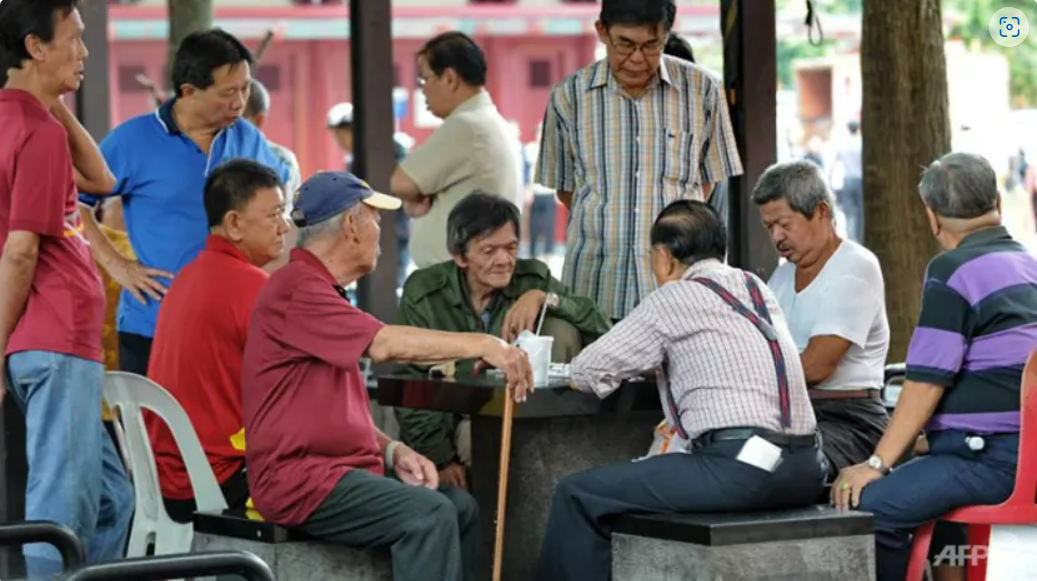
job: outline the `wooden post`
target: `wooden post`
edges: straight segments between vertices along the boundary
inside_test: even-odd
[[[776,104],[777,73],[776,59],[775,0],[721,0],[721,26],[724,48],[724,79],[728,103],[736,140],[744,169],[744,175],[729,181],[729,263],[752,272],[766,280],[777,266],[778,256],[759,218],[758,208],[748,199],[758,178],[768,166],[775,163],[777,155]]]
[[[376,190],[387,192],[392,171],[395,167],[393,140],[394,127],[392,38],[391,33],[391,1],[350,0],[350,51],[352,70],[352,97],[355,109],[354,122],[354,153],[353,172],[366,181]],[[395,322],[397,314],[397,298],[396,294],[398,253],[395,228],[396,214],[384,211],[381,216],[381,253],[376,270],[358,281],[358,306],[386,323]]]

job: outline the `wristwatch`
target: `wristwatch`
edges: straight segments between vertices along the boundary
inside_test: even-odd
[[[548,307],[554,309],[558,308],[560,301],[560,296],[553,292],[547,292],[546,295],[545,301]]]
[[[888,474],[891,468],[887,467],[881,457],[876,454],[871,455],[866,462],[869,467],[883,474]]]

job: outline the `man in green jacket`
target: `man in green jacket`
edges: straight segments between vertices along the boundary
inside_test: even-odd
[[[547,308],[541,334],[554,337],[552,361],[567,363],[585,346],[610,329],[610,321],[591,299],[572,295],[567,287],[552,277],[548,266],[539,260],[517,258],[520,236],[520,215],[518,209],[504,198],[477,191],[459,201],[448,217],[447,242],[454,259],[415,271],[405,282],[400,305],[401,324],[429,329],[459,332],[486,332],[512,342],[524,330],[536,331],[540,314],[546,302]],[[470,442],[468,422],[460,415],[396,408],[402,441],[434,462],[439,469],[441,482],[467,489],[466,466],[470,465]],[[474,361],[459,361],[456,367],[456,374],[471,374]]]

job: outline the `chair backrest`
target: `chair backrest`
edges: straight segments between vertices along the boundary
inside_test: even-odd
[[[1015,487],[1011,497],[1005,504],[1017,504],[1033,508],[1037,495],[1037,348],[1029,356],[1023,371],[1020,389],[1021,395],[1021,417],[1019,457]]]
[[[220,511],[227,508],[227,504],[195,431],[186,413],[169,392],[147,378],[131,373],[113,371],[106,374],[104,396],[109,407],[118,410],[123,426],[124,447],[128,465],[133,477],[138,510],[148,511],[150,517],[157,518],[159,511],[164,511],[155,461],[142,411],[146,409],[161,418],[171,430],[186,467],[199,511]]]

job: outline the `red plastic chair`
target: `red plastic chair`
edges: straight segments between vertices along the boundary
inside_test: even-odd
[[[1000,505],[980,505],[963,507],[952,511],[939,520],[968,524],[968,543],[972,552],[977,547],[988,548],[992,525],[1010,525],[1037,524],[1037,447],[1037,349],[1028,358],[1022,375],[1021,396],[1021,423],[1019,457],[1015,486],[1012,495]],[[906,577],[906,581],[922,581],[927,565],[934,523],[927,523],[916,530]],[[981,558],[967,558],[966,577],[968,581],[986,581],[988,557]]]

